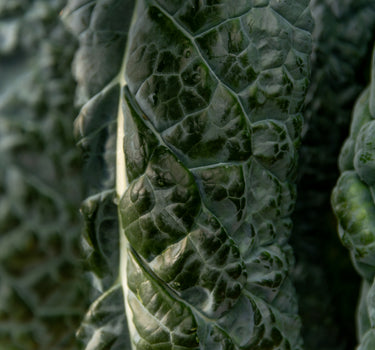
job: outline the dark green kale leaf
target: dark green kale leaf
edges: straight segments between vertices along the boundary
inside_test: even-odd
[[[121,350],[130,348],[122,287],[120,282],[119,255],[119,231],[115,189],[116,171],[117,124],[119,85],[118,78],[122,63],[132,11],[133,1],[113,0],[70,0],[64,10],[63,15],[65,23],[78,38],[79,46],[74,59],[73,70],[77,83],[76,101],[78,105],[84,104],[75,123],[76,136],[79,140],[78,144],[84,155],[84,165],[83,174],[88,190],[86,194],[88,198],[82,203],[82,213],[85,221],[84,242],[87,269],[91,280],[91,305],[78,331],[77,335],[85,349],[102,349]]]
[[[213,349],[300,349],[302,344],[295,293],[290,280],[289,273],[294,261],[288,241],[291,229],[290,216],[294,207],[297,152],[302,126],[301,110],[308,86],[311,20],[307,1],[173,1],[138,1],[129,37],[122,91],[120,95],[124,125],[124,152],[122,160],[127,167],[117,174],[129,184],[118,186],[122,238],[121,261],[128,274],[123,279],[131,339],[135,349],[179,349],[186,348]],[[173,314],[175,306],[179,311],[179,316]]]
[[[166,1],[137,1],[126,49],[130,3],[123,1],[76,1],[69,2],[64,14],[67,23],[79,37],[80,47],[75,60],[75,74],[79,82],[79,102],[85,102],[76,124],[81,138],[79,143],[86,153],[86,178],[93,195],[82,205],[86,220],[86,244],[94,282],[101,294],[91,307],[79,332],[88,349],[113,349],[130,339],[134,349],[300,349],[302,344],[295,293],[289,275],[294,259],[288,241],[291,229],[290,216],[294,207],[297,154],[302,127],[301,111],[309,81],[312,22],[307,1]],[[115,186],[120,222],[118,233],[112,203]],[[122,286],[125,305],[116,302],[117,312],[111,311],[111,300],[117,300]],[[99,40],[99,33],[109,35],[103,41]],[[116,247],[120,247],[118,264]]]

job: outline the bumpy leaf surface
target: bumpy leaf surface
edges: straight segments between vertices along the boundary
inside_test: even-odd
[[[299,349],[301,345],[295,295],[289,276],[293,255],[288,243],[291,227],[290,217],[296,198],[294,185],[298,146],[302,125],[301,109],[308,86],[311,20],[307,1],[144,1],[137,2],[126,50],[113,49],[112,43],[94,48],[101,65],[100,84],[94,89],[95,83],[84,85],[83,100],[91,98],[82,109],[77,125],[82,136],[81,144],[87,152],[93,186],[103,190],[112,188],[114,172],[112,146],[117,143],[116,182],[120,219],[120,271],[133,349]],[[85,18],[83,9],[95,8],[101,2],[71,1],[66,12],[71,27],[93,21],[92,11]],[[104,6],[100,9],[102,30],[118,23],[117,33],[127,33],[126,11],[114,11]],[[82,53],[75,61],[84,70],[80,75],[89,81],[94,78],[88,61],[84,65]],[[100,243],[113,234],[95,225],[98,234],[88,233]],[[99,330],[101,326],[89,313],[87,325]],[[91,242],[96,255],[102,245]],[[101,349],[99,343],[91,342],[92,349]],[[119,6],[126,6],[124,1],[111,1]],[[111,56],[111,63],[100,59]],[[117,122],[117,135],[113,132]]]
[[[78,350],[75,333],[87,305],[86,288],[82,275],[79,247],[80,227],[78,208],[83,195],[79,157],[71,131],[73,117],[76,111],[73,107],[75,81],[67,69],[71,63],[76,43],[57,18],[65,1],[20,1],[0,1],[0,221],[0,348],[10,350]]]
[[[349,249],[354,266],[363,279],[361,297],[357,320],[360,345],[358,349],[365,350],[372,349],[375,343],[375,302],[375,290],[373,285],[375,276],[375,210],[374,195],[375,145],[375,111],[374,106],[375,76],[375,59],[373,59],[371,84],[362,94],[357,101],[353,113],[350,134],[343,147],[340,156],[340,165],[341,175],[332,194],[332,204],[339,223],[338,229],[340,237],[344,245]]]
[[[75,130],[79,140],[78,144],[84,155],[84,177],[87,187],[88,197],[82,204],[81,209],[85,223],[84,242],[87,268],[92,285],[91,294],[92,303],[77,334],[85,349],[121,350],[129,348],[129,342],[123,295],[119,275],[119,230],[115,191],[116,171],[117,115],[118,114],[119,78],[132,11],[133,1],[113,0],[70,0],[62,12],[65,24],[78,37],[79,47],[74,58],[73,71],[77,82],[76,103],[83,106],[75,123]]]
[[[122,228],[127,240],[128,250],[120,253],[129,256],[127,266],[129,290],[126,301],[130,304],[129,321],[134,349],[183,348],[220,349],[298,349],[301,345],[295,295],[288,276],[293,258],[288,242],[291,226],[290,216],[295,202],[294,178],[297,158],[296,152],[302,125],[301,108],[308,83],[311,19],[305,1],[220,1],[216,2],[164,1],[138,1],[129,40],[125,68],[125,84],[120,95],[125,122],[124,156],[128,186],[120,198],[119,207]],[[149,325],[140,310],[154,315],[154,322]],[[181,309],[180,316],[171,316],[174,303]],[[134,277],[134,270],[142,273],[142,277]]]

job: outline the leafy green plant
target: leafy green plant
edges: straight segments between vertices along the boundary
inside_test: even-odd
[[[299,311],[303,325],[302,332],[306,349],[354,349],[356,342],[353,321],[360,282],[345,248],[341,245],[337,236],[336,222],[330,205],[330,194],[339,176],[337,161],[340,149],[348,133],[352,107],[358,95],[368,83],[372,46],[375,39],[375,3],[371,0],[359,1],[355,0],[341,1],[313,0],[310,5],[314,21],[311,83],[306,97],[305,126],[300,152],[300,162],[297,186],[298,192],[296,207],[293,216],[294,229],[291,239],[291,244],[295,253],[296,261],[293,277],[299,297]]]
[[[118,291],[118,282],[123,287],[130,332],[135,348],[173,347],[239,349],[272,347],[297,349],[301,346],[300,327],[294,291],[289,276],[294,257],[287,242],[291,229],[290,215],[294,207],[297,153],[302,125],[301,111],[308,84],[311,20],[307,2],[239,2],[234,5],[227,0],[216,4],[190,3],[178,4],[171,1],[138,1],[126,49],[112,46],[110,68],[116,68],[82,109],[76,125],[81,137],[80,143],[87,153],[88,169],[99,169],[99,193],[85,203],[84,210],[88,226],[95,229],[88,232],[91,254],[104,261],[108,241],[120,240],[120,271],[114,263],[118,257],[108,257],[110,268],[116,267],[112,279],[92,308],[80,333],[88,346],[99,336],[102,348],[116,340],[100,318],[91,317]],[[104,17],[97,21],[96,10],[105,4],[111,9],[120,2],[99,2],[83,5],[73,0],[65,12],[66,21],[81,38],[91,35],[75,24],[90,23],[87,32],[96,32],[96,23],[105,26]],[[114,223],[105,232],[99,229],[108,218],[102,206],[108,196],[112,196],[115,179],[120,223],[120,238]],[[128,23],[108,15],[108,36],[127,32]],[[81,88],[92,78],[80,51],[75,64],[80,64]],[[97,45],[95,57],[101,57],[105,50]],[[103,62],[102,70],[106,72],[107,62]]]
[[[373,196],[375,147],[374,135],[375,101],[375,55],[372,67],[372,77],[370,86],[363,92],[357,101],[353,113],[353,117],[349,136],[342,149],[339,161],[341,175],[332,194],[332,205],[339,222],[339,232],[342,242],[350,251],[351,257],[356,269],[362,278],[362,286],[361,297],[357,317],[358,334],[361,343],[359,349],[371,349],[375,344],[374,322],[373,318],[374,308],[374,289],[373,285],[374,277],[374,234],[373,230],[374,210],[374,200]]]
[[[184,0],[114,0],[24,1],[0,2],[0,68],[5,67],[0,84],[0,196],[0,223],[2,246],[0,253],[0,348],[10,349],[224,349],[349,349],[352,345],[341,338],[347,317],[340,323],[332,305],[344,305],[337,294],[322,289],[328,280],[330,288],[350,266],[334,238],[332,217],[326,214],[330,189],[336,176],[334,161],[347,124],[352,103],[365,84],[370,43],[374,42],[375,6],[371,0],[287,0]],[[371,87],[357,103],[351,135],[345,146],[340,164],[344,173],[332,198],[338,213],[344,243],[356,252],[356,265],[364,279],[358,316],[359,350],[372,349],[372,299],[371,240],[360,234],[360,252],[346,224],[348,217],[362,213],[372,199],[363,181],[371,180]],[[84,195],[81,211],[84,221],[84,270],[92,286],[88,292],[80,263],[78,205]],[[68,73],[76,43],[57,20],[58,12],[79,43],[72,67],[76,85]],[[75,136],[83,153],[83,171],[74,146],[71,123],[78,107],[80,111],[75,123]],[[293,238],[290,245],[297,176],[300,180]],[[297,166],[302,134],[304,143],[300,171]],[[341,287],[347,299],[355,289]],[[355,186],[355,190],[345,193],[344,186]],[[76,329],[80,344],[75,343],[73,334]],[[323,259],[317,259],[317,251],[322,251]],[[314,29],[310,9],[317,24]],[[354,151],[366,155],[354,157]]]

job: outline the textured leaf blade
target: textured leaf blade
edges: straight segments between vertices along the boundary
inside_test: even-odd
[[[243,265],[238,261],[239,255],[238,249],[230,239],[218,221],[208,212],[204,211],[193,175],[163,146],[157,146],[153,151],[143,175],[134,179],[130,176],[131,183],[121,200],[119,208],[125,233],[131,246],[146,260],[150,262],[149,266],[158,277],[162,279],[182,297],[197,305],[205,305],[206,313],[211,316],[216,313],[221,313],[220,308],[225,310],[235,301],[244,282]],[[223,277],[221,285],[214,281],[220,280],[221,271],[224,267],[227,271],[227,276]],[[138,138],[130,128],[130,135],[137,140]],[[127,118],[137,118],[140,123],[140,116],[134,115]],[[209,302],[210,298],[214,299],[213,303]],[[225,298],[221,294],[228,294]]]
[[[85,344],[87,349],[98,349],[103,350],[108,349],[119,350],[128,348],[130,343],[128,332],[126,317],[124,310],[124,304],[122,288],[120,284],[115,285],[100,296],[91,306],[77,333],[77,337]]]
[[[121,69],[123,54],[128,34],[128,30],[134,5],[134,1],[114,0],[70,0],[62,13],[67,26],[79,39],[80,45],[75,57],[73,72],[78,83],[77,102],[80,104],[86,103],[91,97],[98,93],[116,77]]]
[[[119,259],[119,247],[117,235],[119,229],[117,219],[117,208],[114,202],[117,194],[113,191],[107,191],[87,198],[83,203],[81,209],[85,221],[84,244],[86,258],[87,270],[92,272],[90,276],[92,283],[97,290],[94,294],[103,293],[118,281],[119,269],[118,263]]]
[[[84,244],[92,287],[91,296],[95,300],[88,311],[77,335],[86,349],[121,349],[130,347],[122,288],[120,284],[120,248],[119,229],[116,200],[116,172],[118,171],[116,150],[118,141],[117,134],[120,112],[119,108],[121,73],[126,43],[134,1],[112,0],[70,0],[62,13],[66,24],[78,38],[80,45],[75,57],[73,69],[78,85],[76,96],[77,104],[83,106],[74,124],[79,146],[83,150],[85,164],[84,173],[88,188],[88,197],[82,205],[82,211],[85,221],[85,229]]]
[[[125,159],[129,184],[120,201],[120,213],[125,235],[140,264],[169,296],[178,300],[191,310],[197,325],[197,337],[201,348],[224,349],[250,349],[255,347],[300,348],[299,324],[294,293],[287,272],[293,263],[287,242],[291,228],[290,216],[295,202],[294,182],[297,150],[302,124],[300,113],[308,82],[311,20],[306,2],[266,1],[256,6],[247,2],[238,1],[238,8],[224,1],[214,4],[168,1],[138,1],[126,56],[125,77],[126,84],[123,105],[125,124],[131,127],[125,130]],[[133,311],[132,322],[137,324],[135,347],[141,346],[138,337],[147,327],[138,323],[137,314]],[[253,266],[260,264],[258,279],[253,272]],[[221,244],[221,249],[215,249],[215,237]],[[268,277],[263,271],[269,268],[273,270]],[[160,341],[168,338],[168,334],[160,334]],[[135,153],[134,146],[140,147],[141,153]],[[262,254],[270,259],[258,259]],[[205,251],[213,244],[214,249]]]
[[[130,291],[128,300],[134,316],[133,321],[136,329],[139,335],[134,335],[133,341],[135,344],[136,349],[143,349],[163,347],[181,349],[198,349],[199,345],[196,335],[197,326],[190,309],[180,302],[171,297],[152,277],[143,270],[139,261],[130,253],[128,261],[128,283]]]

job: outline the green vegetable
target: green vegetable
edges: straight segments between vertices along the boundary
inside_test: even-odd
[[[349,268],[332,236],[333,217],[326,214],[330,184],[335,176],[334,162],[352,101],[366,82],[369,43],[374,41],[375,3],[369,0],[256,0],[179,1],[175,0],[70,0],[62,11],[63,1],[16,0],[9,2],[0,1],[0,240],[0,349],[189,349],[302,349],[303,337],[306,349],[336,350],[350,347],[347,316],[353,313],[345,306],[358,283],[351,281],[344,289],[340,275]],[[373,157],[373,87],[368,88],[357,104],[351,135],[342,152],[339,165],[344,172],[332,197],[340,222],[340,233],[363,279],[358,314],[359,350],[373,349],[374,296],[372,247],[374,162]],[[74,102],[81,110],[75,124],[75,133],[84,155],[83,182],[78,175],[81,171],[71,129]],[[77,207],[84,196],[81,211],[84,221],[83,245],[85,256],[85,274],[79,260]],[[296,176],[302,177],[293,246],[288,243],[292,228],[291,216],[296,202]],[[57,20],[59,12],[80,43],[72,66],[77,85],[68,73],[76,43]],[[312,21],[309,6],[315,18],[312,85],[305,99],[309,81]],[[297,171],[298,150],[302,131],[306,132],[301,171]],[[307,124],[303,127],[302,111],[307,102]],[[340,295],[328,293],[335,284],[340,284]],[[301,307],[302,330],[297,308],[297,294]],[[76,344],[73,333],[80,324],[77,334],[81,344]],[[85,284],[87,275],[92,286],[89,293]],[[297,279],[297,293],[291,280]],[[298,259],[295,267],[293,248]]]
[[[312,0],[310,6],[314,20],[311,82],[306,100],[304,133],[300,151],[300,162],[297,186],[298,192],[296,208],[292,218],[294,226],[291,242],[296,258],[296,266],[293,272],[297,293],[299,297],[299,310],[303,326],[302,332],[306,349],[332,350],[352,349],[356,345],[353,317],[360,281],[352,266],[346,250],[341,244],[337,236],[334,215],[331,209],[330,194],[339,174],[337,163],[340,148],[348,134],[351,111],[356,98],[368,83],[369,68],[371,57],[372,45],[375,39],[375,2],[371,0]]]
[[[289,276],[294,257],[288,242],[291,228],[290,216],[295,202],[295,177],[302,120],[301,111],[308,84],[311,20],[307,1],[221,1],[216,4],[196,2],[137,1],[126,50],[114,42],[126,37],[129,21],[123,20],[129,6],[126,2],[104,1],[84,4],[72,0],[65,12],[65,19],[81,38],[94,36],[97,27],[114,39],[108,41],[109,52],[98,42],[88,50],[84,41],[75,63],[83,100],[91,98],[82,109],[76,125],[81,135],[81,145],[87,153],[87,167],[91,175],[88,180],[97,194],[85,203],[83,211],[87,220],[87,241],[95,261],[104,260],[108,265],[92,264],[103,293],[92,307],[81,330],[87,348],[115,348],[114,342],[124,342],[127,337],[110,326],[111,319],[107,299],[118,293],[118,283],[122,283],[132,345],[137,349],[175,348],[228,349],[278,348],[299,349],[302,343],[295,294]],[[115,178],[121,231],[116,233],[113,210],[107,213],[102,203],[110,204]],[[115,264],[117,255],[106,249],[108,243],[120,239],[120,271]],[[90,84],[94,76],[97,59],[107,76],[98,76],[99,84]],[[82,50],[97,58],[89,66]],[[90,23],[88,29],[81,28],[81,23]],[[92,316],[104,312],[105,319]],[[114,11],[114,5],[125,7]]]
[[[78,144],[85,155],[84,177],[89,189],[89,197],[82,203],[82,213],[85,220],[84,244],[87,267],[91,272],[90,278],[92,283],[92,303],[77,333],[78,337],[87,349],[129,349],[128,331],[119,268],[119,233],[115,186],[116,176],[116,139],[118,104],[118,87],[112,83],[118,79],[122,64],[122,59],[133,9],[133,1],[114,0],[82,1],[74,0],[69,2],[63,12],[63,17],[66,24],[78,38],[80,44],[74,60],[73,71],[77,80],[77,104],[86,103],[75,123],[76,134],[82,136]]]
[[[374,173],[375,145],[374,133],[375,123],[375,107],[374,103],[375,81],[375,55],[372,66],[372,73],[371,84],[361,95],[355,105],[349,138],[345,142],[341,152],[339,162],[341,175],[332,194],[332,205],[339,222],[339,235],[344,245],[349,249],[354,266],[362,278],[362,285],[361,298],[358,310],[357,319],[358,335],[360,342],[359,350],[372,349],[375,341],[374,322],[374,314],[375,310],[373,281],[375,276],[375,235],[374,230],[375,222],[374,187]]]
[[[79,152],[76,148],[71,128],[75,111],[72,102],[75,84],[72,76],[67,68],[71,63],[76,46],[74,39],[56,19],[65,1],[0,1],[0,214],[0,350],[74,350],[79,348],[75,338],[75,332],[88,305],[86,282],[82,279],[81,256],[79,249],[80,225],[78,209],[84,194],[84,187],[82,182]]]

